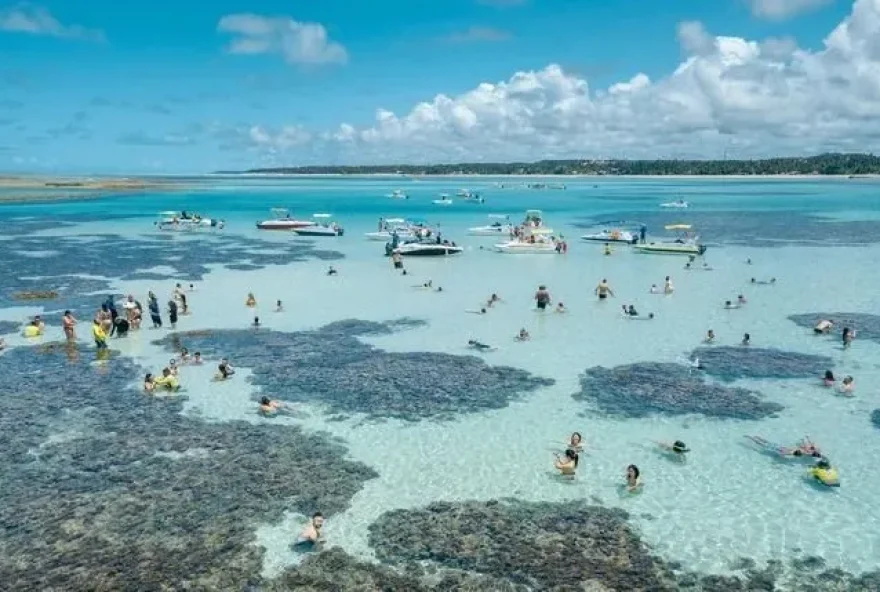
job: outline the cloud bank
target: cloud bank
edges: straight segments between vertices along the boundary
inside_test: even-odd
[[[257,134],[258,144],[279,153],[289,150],[292,157],[308,135],[311,154],[334,154],[336,162],[434,162],[586,157],[667,158],[707,158],[810,154],[826,151],[864,151],[880,149],[880,0],[856,0],[850,15],[831,31],[820,50],[808,52],[787,39],[748,40],[737,37],[711,35],[699,22],[680,23],[677,33],[685,58],[669,75],[653,81],[642,72],[607,88],[592,89],[586,80],[552,64],[540,70],[517,72],[506,81],[482,84],[456,97],[440,94],[402,114],[379,108],[373,125],[360,128],[344,123],[334,131],[308,134],[297,127],[294,142],[283,131]]]
[[[830,3],[834,0],[747,0],[754,15],[758,17],[773,20],[781,20],[814,10]]]

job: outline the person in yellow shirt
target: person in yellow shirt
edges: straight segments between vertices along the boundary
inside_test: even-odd
[[[97,318],[93,322],[92,331],[95,343],[97,349],[107,349],[107,335],[101,323]]]
[[[161,388],[172,391],[177,391],[180,387],[178,379],[172,374],[171,369],[167,367],[163,369],[161,377],[154,379],[153,384],[154,382],[155,387]]]
[[[26,326],[23,332],[24,337],[31,338],[40,336],[43,332],[38,320],[34,320]]]

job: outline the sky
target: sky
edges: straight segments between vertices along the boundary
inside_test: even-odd
[[[555,158],[743,158],[813,154],[828,151],[872,152],[880,148],[880,0],[446,0],[441,3],[413,0],[234,1],[133,3],[104,0],[47,0],[37,3],[0,0],[0,171],[79,173],[190,173],[315,164],[360,164],[527,161]]]

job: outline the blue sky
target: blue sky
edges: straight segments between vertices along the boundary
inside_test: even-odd
[[[436,160],[455,160],[455,156],[488,159],[503,159],[509,154],[487,139],[495,115],[469,104],[481,134],[471,139],[425,129],[362,135],[373,127],[379,107],[404,118],[418,103],[444,94],[454,99],[486,83],[508,81],[516,72],[540,70],[557,63],[570,79],[587,82],[592,93],[644,73],[654,82],[669,76],[687,57],[679,31],[682,22],[698,21],[710,35],[756,40],[787,38],[804,51],[819,52],[828,33],[852,11],[853,2],[828,0],[447,0],[442,3],[397,0],[300,2],[219,0],[201,3],[154,1],[149,3],[61,0],[22,4],[0,0],[0,170],[52,170],[78,172],[200,172],[220,168],[245,168],[260,164],[297,164],[315,162],[368,162],[384,159],[383,144],[397,160],[419,160],[419,152],[407,152],[407,142],[446,143]],[[242,28],[270,22],[289,31],[288,20],[322,26],[328,42],[280,51],[267,38],[244,35],[248,51],[230,51],[232,42],[242,39]],[[540,141],[518,156],[538,158],[563,155],[561,144]],[[352,125],[358,134],[356,142],[329,139],[343,122]],[[766,14],[760,5],[789,5],[790,14]],[[226,21],[230,27],[220,26],[231,15],[252,15],[251,20]]]

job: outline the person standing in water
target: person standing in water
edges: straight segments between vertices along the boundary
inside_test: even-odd
[[[599,300],[605,300],[609,295],[614,296],[613,292],[611,288],[606,279],[603,278],[600,282],[595,289],[595,292],[598,296]]]
[[[551,295],[547,289],[545,285],[540,285],[537,291],[534,296],[538,310],[545,310],[547,306],[551,304]]]
[[[162,328],[162,321],[161,317],[160,310],[156,296],[151,292],[148,298],[148,307],[153,325],[153,328]]]
[[[324,523],[324,517],[320,512],[316,512],[312,517],[310,521],[298,536],[295,545],[299,546],[302,545],[312,547],[321,541],[321,533]]]
[[[848,349],[855,337],[855,331],[848,327],[844,327],[842,334],[842,343],[844,349]]]
[[[70,310],[65,310],[62,320],[63,331],[67,340],[72,341],[76,340],[75,327],[77,322]]]
[[[178,306],[176,302],[172,299],[168,301],[169,320],[171,328],[175,330],[178,317]]]
[[[664,285],[664,293],[668,295],[672,294],[674,291],[674,287],[670,276],[666,276],[665,278]]]

